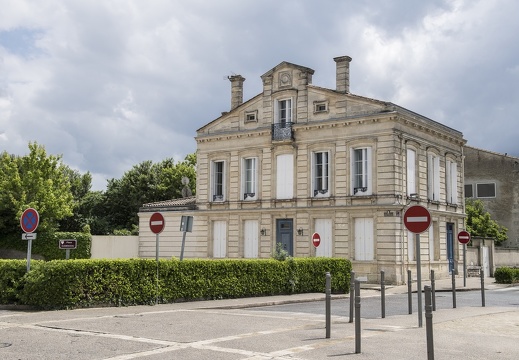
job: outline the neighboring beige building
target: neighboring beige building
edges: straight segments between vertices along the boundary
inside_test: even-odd
[[[468,146],[464,146],[465,164],[465,197],[477,199],[482,201],[485,208],[498,223],[508,229],[508,239],[502,246],[515,248],[519,247],[519,158],[497,153]]]
[[[350,56],[336,57],[336,89],[328,89],[312,85],[313,69],[283,62],[262,75],[263,89],[257,96],[243,103],[243,76],[231,76],[231,109],[197,131],[197,191],[187,210],[178,200],[168,203],[144,205],[140,213],[140,257],[155,257],[155,235],[151,234],[148,223],[151,212],[161,211],[170,225],[161,236],[161,256],[179,256],[182,234],[178,228],[181,215],[194,215],[193,232],[187,234],[185,257],[234,258],[270,258],[278,242],[292,255],[297,257],[318,256],[344,257],[351,259],[356,274],[368,277],[368,281],[376,281],[382,269],[388,282],[405,283],[408,268],[416,275],[416,257],[414,236],[405,229],[402,219],[403,212],[408,205],[422,205],[428,208],[432,216],[432,226],[420,236],[422,272],[427,279],[429,269],[434,269],[437,277],[448,276],[450,266],[457,266],[461,251],[455,236],[463,227],[463,138],[462,133],[394,104],[351,94],[349,90],[349,74]],[[321,235],[321,244],[315,249],[310,238],[315,231]]]

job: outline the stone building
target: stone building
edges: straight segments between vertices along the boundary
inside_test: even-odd
[[[270,258],[278,243],[291,255],[296,257],[323,256],[351,258],[355,272],[375,282],[383,269],[386,280],[396,283],[404,283],[408,269],[417,270],[414,236],[405,229],[402,219],[403,211],[410,205],[422,205],[430,211],[433,225],[420,236],[422,273],[434,269],[438,276],[448,276],[450,267],[457,267],[460,251],[455,235],[463,228],[463,148],[465,141],[460,132],[394,104],[349,93],[350,56],[336,57],[336,89],[329,89],[312,85],[314,70],[287,62],[282,62],[261,76],[263,88],[259,94],[244,102],[243,97],[244,78],[239,75],[231,76],[231,109],[197,130],[197,196],[191,200],[192,210],[174,201],[167,204],[146,204],[141,210],[141,256],[154,257],[154,236],[149,232],[147,222],[152,211],[162,211],[173,225],[164,242],[167,256],[177,256],[181,234],[178,230],[180,215],[194,215],[194,226],[186,246],[186,257],[233,258]],[[315,249],[310,239],[314,231],[320,234],[321,244]]]
[[[468,146],[464,146],[465,166],[465,176],[464,181],[465,193],[465,197],[477,199],[482,201],[485,208],[498,223],[508,229],[508,239],[503,245],[506,247],[519,247],[519,158],[497,153]]]

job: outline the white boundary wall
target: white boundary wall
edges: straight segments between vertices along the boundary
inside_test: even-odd
[[[139,258],[139,236],[92,236],[91,259],[111,258]]]

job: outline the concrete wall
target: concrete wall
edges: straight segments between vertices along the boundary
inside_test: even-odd
[[[91,259],[111,258],[139,258],[139,236],[92,236]]]
[[[503,249],[495,248],[495,264],[496,268],[506,266],[514,267],[519,267],[519,249]]]

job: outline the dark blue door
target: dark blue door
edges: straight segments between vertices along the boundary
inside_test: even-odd
[[[276,234],[276,243],[282,243],[282,248],[288,252],[288,255],[293,256],[293,219],[277,219],[276,224],[277,233]]]
[[[447,223],[447,256],[449,264],[449,274],[450,272],[451,274],[454,269],[454,224],[452,223]]]

